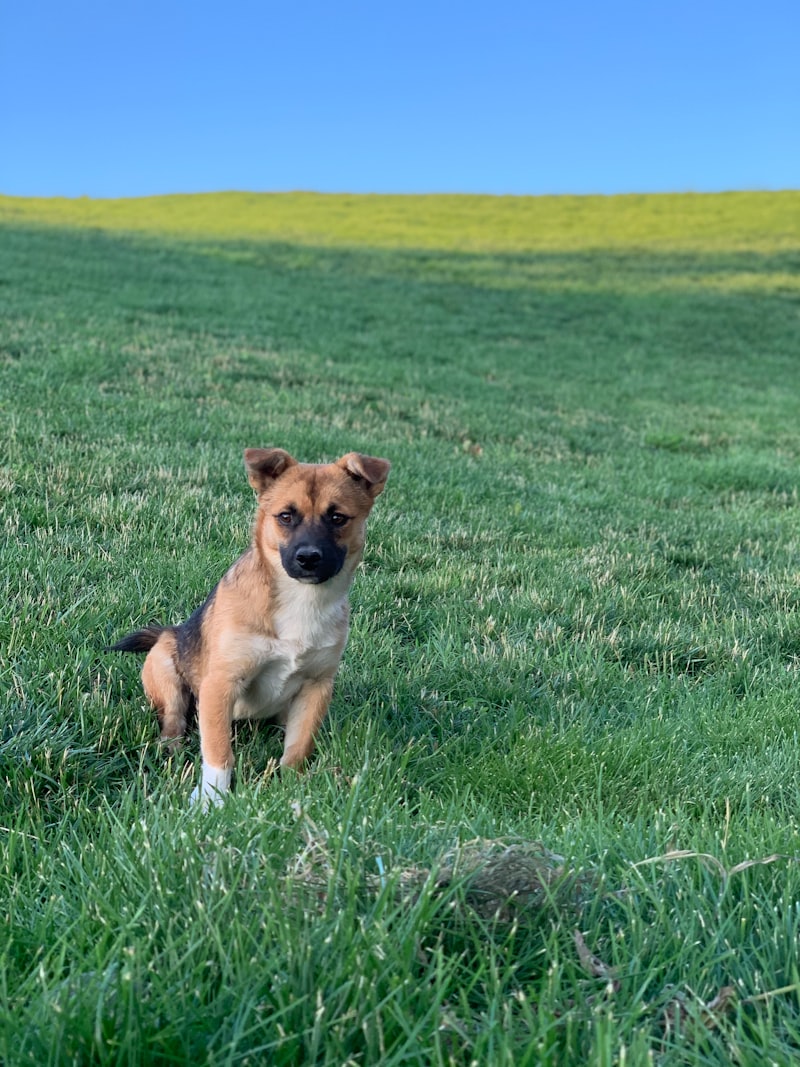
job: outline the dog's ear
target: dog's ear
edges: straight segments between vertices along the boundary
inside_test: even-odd
[[[260,494],[270,485],[286,470],[298,462],[286,451],[278,448],[263,449],[259,448],[247,448],[244,453],[244,460],[249,482],[255,491]]]
[[[342,467],[356,482],[362,482],[365,488],[374,500],[383,490],[392,464],[387,460],[353,452],[345,455],[337,461],[338,466]]]

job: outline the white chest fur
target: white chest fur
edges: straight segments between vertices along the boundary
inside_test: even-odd
[[[284,583],[273,620],[273,627],[279,640],[295,644],[304,649],[319,647],[337,640],[340,634],[342,621],[346,619],[347,604],[346,600],[349,584],[341,574],[321,585],[302,584],[290,579]]]
[[[323,585],[305,585],[287,578],[286,587],[281,589],[272,623],[275,637],[251,636],[247,669],[244,673],[233,709],[233,718],[275,718],[282,721],[305,681],[333,674],[337,668],[347,629],[347,594],[350,582],[338,577]]]

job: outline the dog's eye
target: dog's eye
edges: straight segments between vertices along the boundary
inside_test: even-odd
[[[349,519],[350,517],[338,512],[334,512],[331,516],[331,522],[334,526],[339,527],[343,526]]]
[[[291,510],[286,510],[281,512],[276,516],[277,520],[282,526],[291,526],[294,518],[294,514]]]

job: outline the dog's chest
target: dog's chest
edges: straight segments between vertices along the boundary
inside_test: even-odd
[[[273,618],[273,627],[278,641],[304,650],[318,648],[338,639],[342,623],[346,617],[346,602],[332,583],[330,591],[325,586],[305,585],[295,585],[290,596],[278,607]]]
[[[251,637],[251,666],[244,679],[242,689],[234,705],[233,718],[282,718],[306,681],[330,675],[337,669],[347,625],[346,602],[340,598],[320,596],[318,587],[300,585],[297,592],[280,607],[273,618],[274,637]]]

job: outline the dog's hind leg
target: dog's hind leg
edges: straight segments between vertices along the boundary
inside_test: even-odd
[[[142,680],[145,693],[157,713],[161,731],[161,739],[172,748],[177,748],[186,730],[186,721],[191,695],[187,685],[180,676],[176,666],[177,650],[175,633],[166,629],[148,654],[142,668]]]

